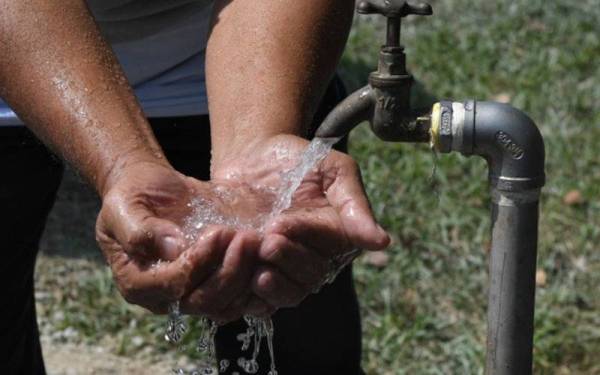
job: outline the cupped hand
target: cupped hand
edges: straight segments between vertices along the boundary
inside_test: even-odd
[[[359,168],[350,156],[333,150],[317,168],[307,174],[293,197],[291,207],[265,224],[264,235],[258,254],[260,263],[252,279],[252,292],[275,308],[296,306],[309,294],[318,290],[329,277],[354,258],[356,249],[379,250],[388,246],[390,239],[386,232],[375,221],[362,184]],[[244,181],[250,184],[269,186],[277,185],[281,173],[292,168],[308,145],[307,141],[299,137],[288,135],[280,135],[255,144],[245,154],[237,155],[233,162],[217,164],[213,171],[213,179]]]
[[[118,289],[128,302],[137,304],[157,313],[166,313],[169,302],[180,301],[182,312],[204,315],[221,322],[237,319],[248,310],[249,297],[248,286],[252,279],[260,244],[257,234],[253,231],[232,229],[221,226],[214,226],[207,228],[191,242],[182,231],[183,220],[190,212],[189,203],[192,199],[207,193],[210,189],[209,185],[178,173],[167,164],[143,161],[129,165],[118,173],[104,191],[102,208],[97,220],[96,231],[97,240],[112,270]],[[253,299],[251,306],[255,314],[267,311],[269,307],[258,299]]]

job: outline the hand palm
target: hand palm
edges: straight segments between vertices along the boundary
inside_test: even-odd
[[[264,235],[259,254],[260,265],[254,277],[252,288],[256,294],[276,307],[295,305],[309,293],[316,290],[332,272],[332,268],[342,256],[355,248],[380,249],[387,246],[390,237],[374,222],[361,182],[357,166],[349,156],[333,151],[318,167],[308,173],[294,194],[290,207],[276,216],[271,216],[262,229]],[[254,148],[253,152],[238,158],[226,169],[217,169],[215,179],[263,187],[259,191],[271,192],[280,190],[282,174],[294,167],[298,162],[300,153],[306,149],[308,142],[296,136],[278,136]]]

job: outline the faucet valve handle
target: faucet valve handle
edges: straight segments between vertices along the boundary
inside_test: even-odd
[[[365,14],[380,14],[386,17],[399,18],[409,15],[421,15],[425,16],[434,14],[433,13],[431,5],[421,2],[415,4],[402,0],[363,0],[358,3],[357,8],[358,13]]]
[[[387,41],[386,46],[391,47],[400,47],[400,38],[401,18],[411,15],[418,15],[425,16],[432,15],[433,11],[431,5],[421,2],[414,4],[404,0],[361,0],[357,6],[357,12],[361,14],[380,14],[388,18],[387,31]]]

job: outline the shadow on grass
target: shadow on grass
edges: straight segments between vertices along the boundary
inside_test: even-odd
[[[95,191],[81,180],[71,169],[66,169],[52,212],[48,219],[45,231],[40,244],[40,251],[43,255],[92,260],[101,263],[105,262],[96,243],[94,230],[96,218],[100,208],[100,201]]]

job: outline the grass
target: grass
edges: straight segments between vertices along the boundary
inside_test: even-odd
[[[504,2],[449,0],[432,2],[436,16],[407,21],[403,35],[412,72],[421,84],[419,100],[427,101],[427,93],[439,98],[491,100],[501,98],[528,112],[539,125],[546,140],[548,181],[542,199],[535,328],[535,374],[600,374],[600,292],[600,120],[600,11],[595,0],[517,0]],[[351,137],[351,152],[361,164],[367,189],[377,216],[395,237],[389,262],[385,268],[375,268],[362,259],[357,262],[355,276],[362,307],[364,336],[364,366],[369,374],[481,374],[484,359],[487,264],[489,245],[489,202],[485,162],[456,155],[439,156],[437,172],[432,182],[429,178],[435,158],[426,146],[382,143],[363,125]],[[124,303],[111,283],[109,272],[96,261],[65,259],[93,247],[90,242],[95,206],[87,194],[73,193],[78,187],[66,186],[44,243],[48,253],[60,249],[60,253],[43,257],[37,267],[38,305],[42,330],[56,339],[99,342],[124,355],[141,355],[160,342],[165,319],[152,316]],[[342,65],[342,74],[353,89],[365,83],[367,73],[375,66],[378,47],[383,40],[382,23],[372,18],[357,18]],[[75,237],[63,219],[78,210],[85,203],[88,220],[83,218]],[[565,203],[565,195],[575,190],[580,197]]]

